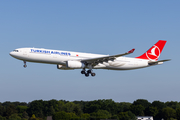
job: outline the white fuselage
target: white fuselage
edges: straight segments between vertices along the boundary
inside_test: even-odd
[[[10,52],[10,55],[17,59],[30,62],[45,63],[50,64],[54,64],[61,65],[66,67],[66,61],[80,61],[84,59],[92,58],[105,57],[109,55],[94,54],[88,53],[75,52],[67,51],[55,50],[39,48],[20,48]],[[97,64],[96,66],[93,66],[93,69],[104,69],[121,70],[125,70],[136,69],[150,66],[148,63],[149,60],[140,59],[136,58],[122,57],[117,57],[117,58],[111,61],[111,60]]]

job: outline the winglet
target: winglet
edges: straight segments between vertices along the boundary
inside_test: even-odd
[[[136,50],[133,48],[132,50],[128,51],[128,53],[132,53]]]

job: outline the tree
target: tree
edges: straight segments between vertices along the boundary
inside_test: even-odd
[[[8,120],[21,120],[21,117],[18,116],[18,114],[12,114],[11,117],[10,115]]]
[[[84,107],[84,112],[87,113],[91,113],[95,112],[99,110],[101,106],[97,104],[89,103]]]
[[[120,112],[118,115],[119,119],[122,120],[131,120],[131,119],[128,114],[128,112]]]
[[[9,117],[10,116],[13,114],[17,113],[17,111],[15,107],[15,105],[11,104],[7,107],[7,108],[5,112],[5,116]]]
[[[127,111],[129,116],[131,119],[132,120],[136,120],[136,118],[135,113],[134,115],[131,111]]]
[[[81,108],[79,104],[76,104],[73,110],[73,111],[77,116],[81,116],[82,112]]]
[[[165,103],[163,102],[157,101],[153,101],[151,105],[152,107],[156,107],[158,111],[158,114],[154,117],[159,118],[163,118],[163,116],[162,109],[166,107]]]
[[[65,104],[63,110],[64,108],[64,111],[69,113],[73,112],[74,108],[75,108],[75,104],[73,102],[69,102]]]
[[[160,110],[166,107],[165,103],[163,102],[157,101],[153,101],[151,105],[151,106],[155,107],[159,110]]]
[[[180,108],[176,109],[176,114],[177,120],[180,120]]]
[[[174,109],[180,108],[180,104],[176,101],[175,102],[173,101],[169,102],[166,102],[165,105]]]
[[[27,111],[28,107],[26,106],[19,106],[21,105],[17,106],[16,108],[19,114],[20,113],[24,113],[22,112]]]
[[[0,114],[0,120],[6,120],[6,117],[2,117]]]
[[[33,114],[31,118],[28,120],[38,120],[40,119],[36,118],[37,117]]]
[[[54,113],[53,118],[53,120],[69,120],[70,119],[70,115],[69,117],[68,115],[65,111],[62,111]]]
[[[31,119],[35,119],[36,118],[34,114],[33,114],[31,118]]]
[[[1,104],[1,105],[7,108],[9,106],[12,104],[10,101],[7,101]]]
[[[136,115],[137,116],[144,116],[144,112],[145,108],[141,105],[131,105],[130,107],[130,111]]]
[[[81,101],[83,100],[79,101],[73,101],[73,103],[78,104],[80,107],[82,111],[84,107],[87,103],[86,101]]]
[[[63,111],[64,105],[65,103],[61,100],[59,101],[58,102],[56,106],[57,106],[55,109],[55,111]]]
[[[83,112],[87,113],[91,113],[96,112],[99,110],[106,110],[110,113],[113,114],[117,114],[118,112],[118,107],[119,107],[117,103],[116,103],[111,99],[106,99],[108,100],[102,99],[104,100],[98,100],[87,102],[87,105],[86,103],[83,109]]]
[[[94,112],[90,114],[91,116],[91,118],[103,119],[107,119],[111,117],[110,113],[106,110],[99,110],[96,112]]]
[[[56,112],[55,111],[53,107],[52,105],[49,110],[49,115],[48,116],[52,115]]]
[[[79,118],[75,113],[65,113],[69,116],[67,117],[70,117],[70,120],[80,119]]]
[[[52,115],[57,111],[58,111],[58,103],[59,101],[53,99],[49,101],[44,101],[43,104],[45,108],[46,106],[46,111],[42,112],[46,114],[43,115],[47,116]]]
[[[128,112],[120,112],[118,115],[119,119],[122,120],[136,120],[136,116],[130,111],[126,111]]]
[[[113,114],[113,115],[118,113],[117,110],[118,112],[118,107],[117,103],[116,103],[111,99],[106,99],[108,100],[102,99],[104,100],[98,100],[100,107],[100,109],[105,110],[106,110],[110,113]]]
[[[30,104],[28,110],[27,108],[27,112],[31,117],[34,113],[35,116],[40,117],[39,115],[41,115],[41,112],[46,109],[44,108],[45,106],[43,105],[43,101],[41,100],[34,100],[36,101],[32,101]]]
[[[153,106],[149,107],[148,106],[147,115],[155,117],[158,113],[158,109],[155,107],[151,107]]]
[[[120,112],[124,112],[129,111],[130,107],[132,104],[127,102],[120,102],[122,103],[118,103],[118,114]]]
[[[141,105],[145,108],[150,107],[148,106],[152,104],[151,103],[144,99],[139,99],[135,101],[134,100],[133,105]]]
[[[89,119],[90,118],[90,114],[86,113],[85,113],[81,115],[81,118],[84,119]]]
[[[118,120],[119,119],[118,115],[112,115],[110,119],[114,119]]]
[[[1,105],[0,106],[0,116],[4,116],[3,115],[5,111],[5,107]]]
[[[29,119],[29,117],[26,111],[24,111],[22,115],[22,118]]]
[[[38,116],[40,118],[44,118],[42,117],[47,116],[47,114],[44,115],[43,113],[43,109],[39,111]]]
[[[170,120],[171,118],[175,118],[176,112],[175,110],[169,107],[165,107],[167,108],[163,108],[162,112],[163,114],[163,118],[166,120]]]

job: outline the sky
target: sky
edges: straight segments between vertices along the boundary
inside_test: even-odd
[[[180,38],[180,0],[175,0],[171,1],[167,0],[127,0],[129,1],[121,0],[68,0],[64,1],[54,0],[34,1],[36,0],[26,1],[22,0],[16,1],[0,1],[0,52],[1,56],[0,63],[0,102],[10,101],[13,102],[17,101],[22,102],[30,102],[34,100],[52,100],[50,99],[73,101],[78,100],[89,101],[101,99],[111,99],[117,102],[132,102],[138,99],[145,99],[151,102],[158,100],[163,102],[172,101],[180,101],[179,90],[180,92],[179,62],[180,58],[179,54]],[[75,70],[57,70],[56,65],[35,63],[27,63],[28,68],[23,68],[23,62],[13,58],[8,53],[17,48],[28,47],[32,47],[62,50],[111,55],[124,53],[133,48],[136,49],[134,53],[126,56],[129,57],[136,57],[141,55],[159,40],[167,40],[167,43],[159,59],[173,59],[161,65],[141,69],[125,71],[103,70],[94,70],[96,77],[86,77],[80,73],[81,69]]]

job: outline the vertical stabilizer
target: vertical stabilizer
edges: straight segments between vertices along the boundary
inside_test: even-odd
[[[142,55],[138,57],[135,58],[144,59],[150,60],[157,61],[165,45],[167,41],[163,40],[159,40],[155,45],[150,48],[147,52]]]

